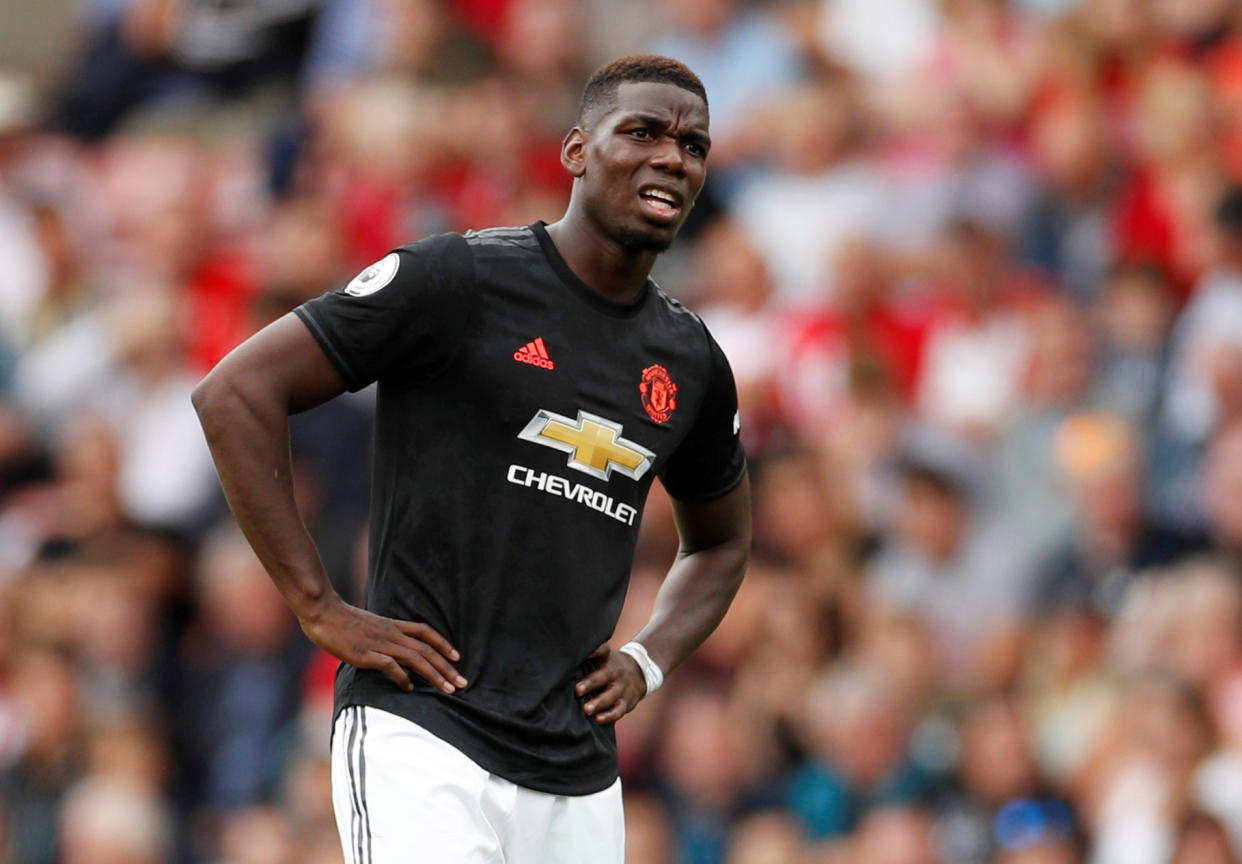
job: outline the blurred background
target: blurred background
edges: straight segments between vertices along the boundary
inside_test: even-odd
[[[11,864],[342,864],[327,791],[332,658],[313,652],[227,516],[189,399],[190,388],[231,346],[302,301],[338,286],[393,247],[434,232],[558,218],[569,193],[557,154],[584,79],[598,63],[632,51],[660,51],[685,61],[707,82],[715,143],[708,188],[657,280],[702,313],[734,365],[755,486],[754,563],[727,620],[693,660],[619,726],[632,864],[1227,864],[1242,853],[1242,167],[1242,3],[1222,0],[46,0],[0,7],[0,859]],[[293,432],[299,499],[338,589],[356,599],[364,563],[372,402],[366,391],[298,417]],[[618,643],[643,624],[677,539],[660,489],[650,500]]]

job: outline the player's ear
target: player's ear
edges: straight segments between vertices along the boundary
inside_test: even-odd
[[[561,162],[566,171],[575,178],[581,177],[585,172],[587,133],[578,126],[574,126],[568,133],[562,143],[561,152]]]

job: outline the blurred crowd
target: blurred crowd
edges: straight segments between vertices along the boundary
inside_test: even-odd
[[[23,864],[342,864],[327,788],[333,659],[312,649],[227,515],[189,399],[190,388],[230,347],[303,301],[338,286],[393,247],[435,232],[557,219],[569,195],[557,150],[589,70],[623,52],[656,51],[687,61],[708,86],[714,143],[708,187],[676,247],[659,262],[657,281],[701,313],[728,354],[738,381],[755,494],[756,555],[733,609],[699,654],[617,727],[627,794],[628,864],[1234,864],[1242,860],[1242,4],[1224,0],[80,0],[75,44],[51,81],[0,68],[0,861]],[[339,591],[356,599],[364,574],[373,397],[365,390],[295,418],[293,442],[300,505]],[[656,486],[648,505],[618,642],[640,629],[677,544],[667,499]]]

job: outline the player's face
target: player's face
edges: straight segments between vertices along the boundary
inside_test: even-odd
[[[615,108],[597,120],[587,139],[581,190],[592,218],[624,247],[637,251],[662,251],[670,246],[705,181],[707,152],[710,146],[707,106],[699,96],[675,85],[652,82],[626,82],[618,86]]]

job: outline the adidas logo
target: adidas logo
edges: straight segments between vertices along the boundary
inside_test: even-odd
[[[555,368],[555,363],[550,359],[543,339],[540,337],[515,351],[512,357],[517,361],[541,368],[550,370]]]

